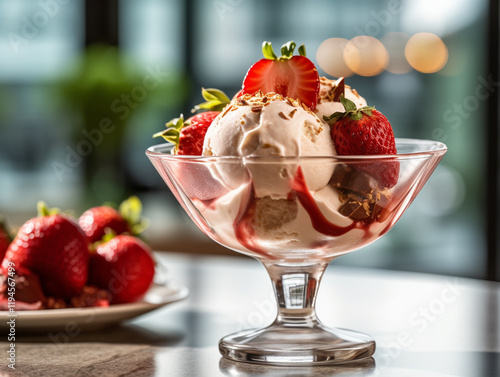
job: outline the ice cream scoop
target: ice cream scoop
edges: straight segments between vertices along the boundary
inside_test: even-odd
[[[300,102],[274,93],[263,94],[258,92],[253,95],[247,95],[234,99],[213,122],[208,129],[204,141],[203,156],[234,156],[250,158],[246,166],[254,183],[257,197],[269,196],[274,199],[285,198],[290,190],[289,182],[293,177],[298,166],[298,162],[288,159],[281,164],[259,165],[258,169],[251,163],[251,157],[332,156],[337,155],[330,134],[330,126]],[[320,189],[327,184],[333,172],[331,168],[318,164],[314,166],[309,165],[304,170],[304,175],[310,189],[315,191]],[[236,172],[218,164],[220,177],[224,184],[230,188],[239,187],[243,178],[242,172]]]

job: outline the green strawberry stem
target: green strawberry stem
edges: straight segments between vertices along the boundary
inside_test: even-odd
[[[136,236],[144,231],[149,225],[149,219],[142,217],[142,209],[143,209],[141,200],[136,196],[132,196],[122,202],[119,207],[119,211],[122,217],[126,220],[129,225],[132,235]]]
[[[325,116],[322,118],[326,121],[333,120],[333,124],[339,120],[348,116],[353,120],[358,120],[362,119],[363,114],[368,116],[372,116],[372,112],[376,108],[372,106],[366,106],[358,109],[355,103],[347,98],[342,94],[340,96],[340,100],[346,112],[336,112],[329,116]]]
[[[101,245],[111,240],[117,236],[117,235],[112,229],[107,227],[106,229],[105,227],[105,233],[101,240],[96,241],[90,244],[89,247],[89,251],[91,254],[97,252],[97,248]]]
[[[60,209],[58,208],[49,208],[45,202],[43,201],[39,201],[37,204],[37,209],[38,215],[39,217],[43,217],[52,215],[60,213]]]
[[[218,89],[212,88],[206,89],[202,87],[202,95],[206,102],[196,105],[192,111],[195,112],[201,110],[222,111],[225,106],[230,103],[230,100],[226,94],[222,91]]]
[[[281,46],[281,52],[282,56],[278,58],[273,49],[271,42],[264,41],[262,47],[262,51],[265,58],[269,60],[287,60],[292,58],[294,51],[296,47],[296,43],[294,41],[290,41],[286,43]],[[299,55],[306,57],[306,51],[303,43],[298,49]]]
[[[154,138],[158,137],[162,137],[167,141],[173,144],[177,147],[179,143],[179,139],[181,130],[185,125],[182,113],[179,118],[175,118],[170,121],[164,126],[168,127],[163,131],[154,134],[153,136]]]

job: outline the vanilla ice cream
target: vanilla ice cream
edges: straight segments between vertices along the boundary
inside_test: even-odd
[[[274,93],[247,95],[234,99],[213,122],[208,129],[204,141],[203,156],[238,156],[242,157],[267,156],[332,156],[337,154],[330,133],[330,126],[308,108],[293,100]],[[271,164],[267,167],[260,164],[256,169],[250,158],[246,166],[254,184],[257,197],[269,196],[274,199],[285,198],[290,190],[289,183],[299,165],[297,161],[285,161],[281,164]],[[315,191],[320,189],[327,184],[333,172],[331,166],[327,167],[318,164],[313,166],[309,164],[304,170],[304,175],[309,188]],[[231,188],[240,186],[244,174],[219,166],[221,181]]]

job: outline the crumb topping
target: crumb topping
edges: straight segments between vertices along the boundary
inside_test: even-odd
[[[228,111],[234,111],[238,107],[247,106],[251,107],[250,111],[254,113],[260,112],[265,107],[269,105],[274,101],[281,101],[294,108],[287,117],[283,112],[279,114],[280,117],[286,120],[293,117],[298,108],[301,107],[309,113],[316,116],[316,114],[310,110],[310,108],[301,101],[290,98],[277,93],[271,92],[264,94],[260,91],[253,94],[245,94],[239,98],[234,102],[226,107],[221,116],[224,117]]]

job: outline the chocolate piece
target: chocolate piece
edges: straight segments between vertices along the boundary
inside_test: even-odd
[[[362,193],[371,193],[376,186],[376,181],[372,177],[349,166],[343,165],[338,165],[334,171],[330,182],[334,187],[352,190]]]
[[[338,211],[343,215],[348,217],[355,221],[362,221],[368,223],[378,220],[383,210],[386,206],[388,202],[387,196],[379,192],[360,194],[359,192],[347,190],[341,190],[339,197],[342,203]]]
[[[345,94],[345,90],[344,77],[340,77],[334,84],[334,88],[332,90],[331,94],[330,94],[333,100],[333,101],[338,102],[340,101],[340,96]]]
[[[332,176],[330,183],[339,190],[339,198],[342,204],[339,208],[339,213],[350,218],[355,221],[362,221],[368,223],[378,220],[383,210],[387,205],[389,201],[387,194],[387,190],[380,190],[377,186],[376,180],[364,173],[356,170],[348,166],[343,166],[339,165],[335,170]]]

